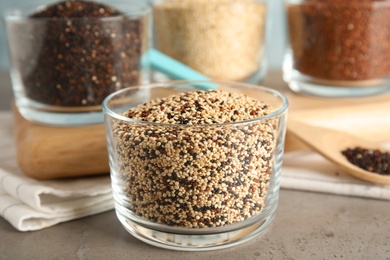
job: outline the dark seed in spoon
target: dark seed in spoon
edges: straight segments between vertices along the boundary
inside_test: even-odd
[[[377,149],[370,149],[359,147],[353,148],[348,148],[341,153],[346,157],[348,161],[357,166],[361,168],[370,172],[377,173],[383,175],[390,175],[390,152],[383,152]]]

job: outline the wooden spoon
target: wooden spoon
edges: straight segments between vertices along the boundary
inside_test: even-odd
[[[289,121],[287,127],[288,132],[297,138],[310,148],[325,157],[325,158],[339,166],[339,168],[357,178],[373,183],[386,185],[390,184],[390,175],[383,175],[367,171],[349,162],[346,157],[342,153],[342,151],[348,148],[353,148],[358,147],[370,149],[379,149],[382,153],[389,150],[374,142],[343,132],[327,128],[320,127],[296,121]]]

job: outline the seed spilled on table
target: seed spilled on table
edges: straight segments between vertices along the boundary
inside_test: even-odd
[[[263,209],[271,175],[277,131],[277,119],[252,120],[266,115],[274,110],[269,105],[241,94],[222,91],[211,90],[189,92],[158,99],[140,105],[127,111],[122,115],[135,120],[131,122],[117,121],[113,126],[113,135],[120,167],[118,174],[121,178],[123,191],[133,212],[137,215],[150,221],[166,225],[193,228],[217,227],[237,223],[257,214]],[[140,121],[152,122],[145,124]]]

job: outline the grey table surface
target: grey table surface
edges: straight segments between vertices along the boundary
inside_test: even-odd
[[[203,252],[186,252],[161,249],[146,244],[133,237],[122,228],[113,211],[108,212],[60,224],[39,231],[27,232],[20,232],[16,230],[4,219],[0,218],[0,259],[136,259],[277,259],[390,259],[390,202],[386,201],[281,189],[279,203],[275,219],[263,232],[253,239],[241,245],[227,249]],[[0,110],[6,110],[10,109],[12,98],[10,83],[7,72],[0,72]]]

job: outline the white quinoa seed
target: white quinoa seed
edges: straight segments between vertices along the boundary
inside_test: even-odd
[[[220,125],[224,123],[237,122],[256,118],[269,114],[273,109],[269,105],[244,95],[223,91],[210,90],[189,92],[164,98],[156,99],[131,109],[122,115],[130,118],[167,124],[171,125],[155,125],[117,121],[113,126],[114,137],[124,193],[127,197],[132,211],[139,216],[154,222],[167,225],[194,228],[218,227],[239,222],[258,214],[263,209],[272,170],[273,156],[276,140],[277,122],[275,118],[260,120],[249,123]],[[209,119],[213,124],[204,126]]]
[[[255,0],[166,0],[161,3],[155,4],[153,10],[156,44],[157,49],[189,66],[211,78],[231,80],[242,80],[260,69],[260,60],[264,52],[264,36],[266,17],[266,5]]]

